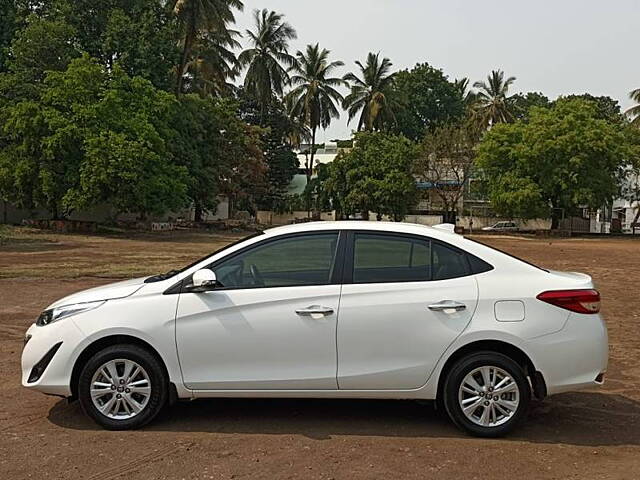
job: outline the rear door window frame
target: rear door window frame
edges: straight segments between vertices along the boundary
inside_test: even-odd
[[[471,264],[469,258],[474,255],[460,248],[443,241],[427,236],[408,233],[373,230],[349,230],[344,232],[345,234],[342,284],[355,284],[359,285],[385,283],[411,283],[422,282],[443,281],[475,275],[482,272],[474,272]],[[431,264],[429,270],[429,280],[396,280],[369,282],[354,282],[353,277],[355,264],[355,240],[357,234],[361,234],[377,236],[386,236],[394,238],[404,238],[415,241],[429,242],[429,248],[431,259]],[[467,269],[467,274],[441,280],[433,280],[433,244],[437,244],[457,252],[463,255]],[[481,259],[479,259],[490,267],[484,271],[489,271],[494,268],[485,261]]]

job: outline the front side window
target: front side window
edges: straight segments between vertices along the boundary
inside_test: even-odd
[[[246,288],[315,285],[321,285],[330,283],[336,254],[338,233],[323,233],[296,236],[270,241],[233,256],[212,267],[221,286],[227,288]]]
[[[370,234],[355,234],[354,250],[353,283],[372,283],[418,281],[430,280],[430,242],[415,239],[408,237]]]

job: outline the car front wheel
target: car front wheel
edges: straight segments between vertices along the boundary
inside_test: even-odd
[[[81,372],[78,385],[79,400],[84,411],[102,427],[112,430],[122,430],[138,428],[149,422],[159,413],[167,399],[167,381],[164,370],[156,357],[146,350],[136,345],[114,345],[98,352],[92,356]]]
[[[493,352],[479,352],[463,358],[454,365],[447,376],[443,391],[445,408],[452,421],[460,428],[473,435],[485,437],[497,437],[508,433],[527,415],[531,394],[528,380],[521,366],[507,356]]]

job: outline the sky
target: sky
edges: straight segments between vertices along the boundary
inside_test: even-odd
[[[244,0],[245,10],[237,15],[237,29],[253,28],[252,10],[265,8],[285,14],[285,18],[297,31],[299,37],[290,44],[292,53],[316,42],[330,50],[334,60],[342,60],[345,64],[339,75],[355,70],[354,60],[364,61],[368,52],[380,52],[392,61],[395,69],[409,68],[418,63],[426,62],[443,70],[450,80],[468,76],[472,81],[483,80],[492,69],[503,69],[506,74],[518,78],[509,93],[540,91],[553,100],[559,95],[588,92],[594,95],[607,95],[619,101],[624,110],[633,104],[627,96],[631,90],[640,87],[640,64],[636,52],[640,31],[640,0],[537,0],[533,2],[518,0],[486,0],[479,2],[455,0]],[[318,133],[318,141],[349,137],[351,130],[356,128],[356,118],[348,126],[345,112],[326,131]]]

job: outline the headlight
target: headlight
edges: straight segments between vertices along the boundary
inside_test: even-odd
[[[40,326],[44,326],[61,319],[94,309],[105,303],[107,301],[97,301],[93,302],[89,302],[67,305],[53,308],[45,311],[40,315],[36,321],[36,325]]]

